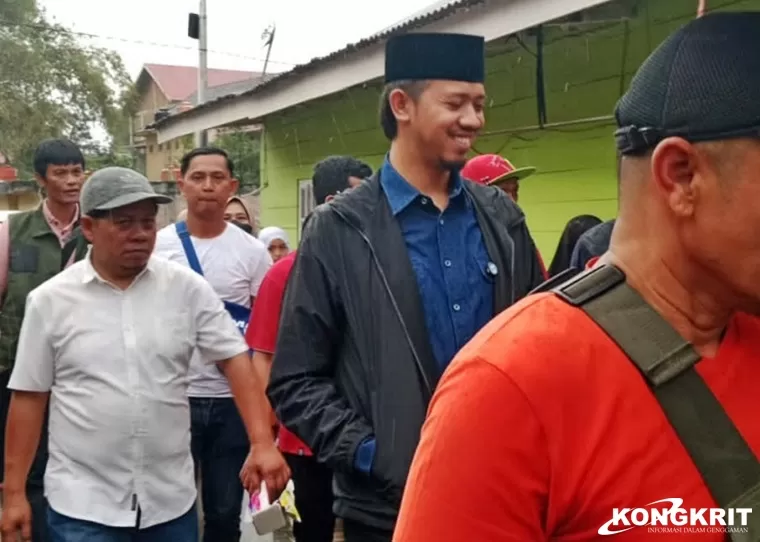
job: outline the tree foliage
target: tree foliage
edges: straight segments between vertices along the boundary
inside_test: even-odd
[[[122,152],[112,149],[108,150],[86,155],[87,169],[93,172],[104,167],[116,166],[130,168],[135,168],[135,159],[132,153]]]
[[[247,191],[259,187],[260,181],[260,138],[257,133],[247,132],[232,132],[221,135],[214,141],[214,145],[226,151],[232,160],[235,168],[235,175],[241,185],[241,191]]]
[[[137,97],[119,54],[105,49],[83,45],[71,31],[49,20],[35,0],[0,0],[0,149],[24,175],[30,175],[32,153],[39,141],[48,137],[68,137],[80,145],[86,154],[108,155],[129,141],[129,118],[136,108]],[[93,138],[92,129],[101,125],[112,138],[105,150]]]

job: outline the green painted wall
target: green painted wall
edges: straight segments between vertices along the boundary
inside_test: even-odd
[[[609,120],[551,127],[540,130],[528,128],[537,124],[535,37],[522,38],[527,50],[513,38],[489,44],[486,85],[489,98],[486,129],[474,147],[478,153],[502,153],[517,166],[533,165],[540,171],[521,184],[520,204],[548,266],[562,230],[569,219],[579,214],[594,214],[605,220],[615,216],[617,205],[615,155],[612,124]],[[577,29],[546,27],[544,53],[547,123],[562,123],[612,115],[616,101],[629,83],[632,75],[653,48],[696,13],[697,0],[641,0],[636,19],[627,24],[612,23]],[[380,164],[388,146],[378,126],[377,113],[380,85],[376,83],[351,89],[289,109],[265,119],[265,135],[262,156],[262,224],[283,226],[296,238],[298,210],[298,180],[310,178],[313,164],[329,154],[351,154],[376,167]],[[760,9],[760,0],[710,0],[710,9]]]

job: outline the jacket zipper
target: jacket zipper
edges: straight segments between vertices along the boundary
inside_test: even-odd
[[[374,248],[370,240],[364,232],[353,224],[349,219],[333,206],[332,209],[345,222],[360,235],[370,251],[372,257],[373,263],[379,274],[385,290],[389,296],[395,313],[402,327],[405,337],[413,356],[417,368],[422,377],[427,392],[432,398],[433,392],[433,388],[428,378],[425,370],[411,338],[408,328],[391,289],[386,276],[377,256]]]

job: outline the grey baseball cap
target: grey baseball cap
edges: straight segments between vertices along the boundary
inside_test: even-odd
[[[80,194],[80,207],[82,215],[88,215],[94,211],[108,211],[146,200],[151,200],[158,204],[166,204],[172,202],[172,198],[155,192],[149,180],[142,175],[130,169],[121,167],[106,167],[95,172],[84,184]]]

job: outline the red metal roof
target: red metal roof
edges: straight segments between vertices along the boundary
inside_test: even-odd
[[[197,91],[197,67],[155,64],[145,64],[142,69],[148,73],[162,90],[169,101],[179,101],[184,100]],[[208,84],[209,88],[250,79],[261,75],[256,72],[231,70],[213,69],[209,68],[208,73]]]

